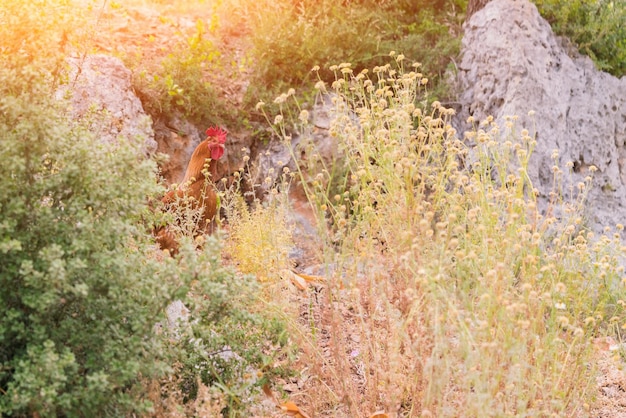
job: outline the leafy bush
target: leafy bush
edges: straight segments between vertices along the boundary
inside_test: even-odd
[[[618,77],[626,75],[626,13],[626,0],[571,0],[566,2],[555,0],[534,0],[542,16],[549,22],[556,33],[568,37],[578,48],[580,52],[591,57],[599,69],[606,71]]]
[[[178,259],[160,256],[155,249],[154,240],[146,229],[155,219],[148,200],[163,191],[157,180],[156,164],[141,153],[142,138],[103,143],[86,128],[90,121],[70,122],[61,104],[50,101],[58,85],[66,81],[64,40],[71,45],[81,38],[70,1],[26,2],[9,0],[0,4],[0,62],[0,178],[0,339],[0,414],[4,416],[122,416],[153,411],[143,382],[169,378],[173,370],[180,371],[182,388],[192,388],[198,380],[227,399],[221,413],[246,410],[248,397],[262,380],[241,386],[239,378],[249,371],[272,374],[274,344],[280,347],[281,325],[266,318],[255,305],[250,280],[239,278],[219,266],[219,246],[211,240],[199,255],[190,243],[185,243]],[[192,329],[177,340],[170,331],[155,332],[157,323],[165,321],[165,309],[175,297],[191,308]],[[239,361],[221,361],[217,369],[207,354],[225,349],[228,345]],[[195,392],[191,390],[178,400],[182,404],[193,401]]]
[[[0,6],[4,44],[0,52],[3,65],[0,69],[0,157],[4,162],[0,168],[0,250],[2,254],[0,303],[3,307],[0,318],[0,387],[3,394],[0,403],[1,414],[46,416],[96,414],[104,404],[123,409],[131,407],[124,392],[139,373],[150,375],[163,371],[166,365],[159,359],[160,341],[148,337],[172,287],[158,278],[155,262],[145,262],[145,250],[150,241],[136,223],[146,207],[145,198],[156,191],[154,164],[138,156],[137,143],[104,144],[79,126],[72,126],[49,101],[55,85],[62,81],[64,65],[63,40],[73,43],[75,22],[69,18],[71,6],[62,1],[47,5],[9,1]],[[58,39],[60,48],[48,48],[51,39]],[[146,362],[147,353],[156,358]]]
[[[233,271],[221,266],[220,244],[218,238],[210,237],[204,242],[203,249],[199,250],[188,240],[183,240],[178,266],[169,273],[178,276],[181,283],[177,293],[189,310],[188,315],[174,328],[174,332],[165,332],[175,337],[169,339],[168,346],[172,353],[173,373],[160,381],[161,392],[152,399],[157,407],[154,416],[163,416],[166,411],[172,412],[181,407],[187,411],[187,416],[197,415],[196,405],[202,390],[208,391],[210,399],[221,404],[220,413],[225,416],[236,416],[248,410],[261,385],[276,376],[286,374],[287,337],[281,322],[262,311],[258,300],[259,286],[252,276],[234,276]],[[165,411],[158,409],[163,399],[175,399]],[[173,380],[175,385],[167,384]]]
[[[181,39],[173,50],[164,57],[145,56],[125,57],[133,70],[133,83],[147,113],[157,118],[163,115],[170,116],[177,112],[183,115],[190,121],[199,125],[232,122],[236,120],[236,111],[218,96],[218,92],[209,76],[218,71],[221,53],[207,36],[207,29],[202,20],[197,20],[194,34],[189,36],[179,33]]]
[[[230,0],[223,3],[224,11],[237,29],[244,32],[252,45],[251,58],[255,68],[247,102],[253,106],[261,97],[304,84],[311,84],[310,70],[316,65],[320,67],[320,76],[326,81],[331,81],[334,76],[329,65],[339,62],[350,62],[356,71],[383,63],[390,50],[396,50],[415,60],[420,60],[431,74],[435,74],[435,86],[445,70],[450,58],[458,52],[460,45],[460,27],[462,15],[466,2],[462,1],[433,3],[392,0],[382,2],[374,1],[352,1],[340,2],[328,0],[316,1],[260,1],[253,4],[236,0]]]
[[[13,96],[2,94],[0,124],[0,156],[5,162],[0,169],[0,181],[3,192],[0,201],[0,242],[3,262],[0,268],[2,315],[0,320],[1,362],[0,384],[4,393],[0,407],[6,413],[38,413],[43,416],[72,415],[97,412],[113,399],[121,403],[125,401],[124,390],[139,374],[151,375],[166,368],[159,358],[160,342],[150,337],[152,328],[171,292],[173,284],[159,275],[158,262],[144,260],[151,241],[137,224],[146,209],[146,197],[157,192],[154,163],[140,158],[138,146],[128,143],[110,144],[100,143],[93,135],[78,127],[71,127],[45,99],[28,94]],[[146,361],[146,355],[155,356],[154,360]],[[3,87],[12,81],[3,78]]]

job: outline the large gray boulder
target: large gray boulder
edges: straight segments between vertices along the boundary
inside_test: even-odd
[[[151,118],[145,113],[141,102],[133,90],[131,80],[131,73],[118,58],[105,55],[89,55],[84,57],[68,59],[69,69],[67,82],[60,87],[57,92],[57,100],[67,100],[69,116],[75,119],[87,122],[91,131],[95,132],[103,141],[114,141],[121,136],[128,138],[140,138],[144,144],[144,152],[151,153],[155,151],[157,146],[154,136]]]
[[[552,150],[558,150],[563,168],[568,161],[573,163],[572,184],[583,181],[593,164],[599,169],[594,175],[594,185],[589,194],[588,221],[594,230],[626,221],[626,76],[620,79],[597,70],[589,58],[581,56],[563,40],[556,37],[548,24],[539,14],[535,6],[526,0],[493,0],[466,22],[458,74],[461,110],[455,122],[460,133],[469,129],[466,120],[470,114],[480,121],[491,114],[503,125],[505,115],[517,115],[521,126],[528,128],[531,133],[536,129],[537,145],[529,169],[530,177],[544,200],[552,187]],[[530,110],[536,112],[532,119],[528,114]]]

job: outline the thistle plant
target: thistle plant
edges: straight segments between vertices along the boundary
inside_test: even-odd
[[[454,112],[438,103],[426,104],[428,79],[401,54],[391,53],[391,63],[355,74],[348,62],[331,68],[337,78],[329,87],[321,81],[316,87],[333,101],[335,116],[329,131],[342,151],[344,177],[329,194],[330,170],[310,173],[311,158],[299,166],[300,179],[317,214],[329,266],[326,321],[307,325],[309,334],[300,341],[304,350],[313,350],[318,366],[321,400],[316,410],[331,409],[336,416],[361,416],[380,410],[405,416],[459,416],[523,415],[532,416],[585,414],[593,396],[594,372],[592,338],[617,332],[625,320],[620,224],[611,234],[597,238],[584,225],[584,200],[592,177],[568,190],[561,190],[567,170],[559,167],[558,152],[554,156],[555,188],[545,209],[526,172],[536,143],[529,129],[518,129],[515,116],[504,119],[502,128],[493,118],[474,122],[475,128],[461,137],[449,123]],[[329,327],[331,352],[325,355],[309,345],[323,326]],[[304,116],[294,125],[303,135],[311,131]],[[287,131],[282,120],[275,121],[276,132],[284,136]],[[332,372],[324,364],[333,363]]]

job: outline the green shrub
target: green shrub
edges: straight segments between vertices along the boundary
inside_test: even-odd
[[[146,56],[126,57],[127,62],[133,70],[133,83],[147,113],[156,118],[163,116],[170,116],[177,112],[181,114],[190,121],[199,125],[233,123],[236,119],[236,110],[222,99],[212,83],[220,67],[221,53],[208,37],[207,30],[202,20],[197,20],[194,33],[189,36],[179,33],[181,38],[174,50],[163,57],[150,57]]]
[[[0,201],[0,249],[2,253],[0,302],[3,308],[0,320],[0,386],[5,395],[0,402],[2,413],[38,413],[43,416],[94,414],[105,405],[125,402],[124,389],[140,374],[151,375],[165,369],[165,364],[159,359],[160,341],[148,337],[174,286],[161,276],[156,261],[146,260],[147,248],[152,242],[138,222],[146,209],[146,197],[157,192],[154,163],[140,157],[138,146],[129,143],[109,144],[99,142],[93,135],[78,127],[73,127],[44,99],[32,94],[9,96],[3,94],[0,100],[0,157],[5,162],[0,169],[0,182],[3,192]],[[13,80],[2,79],[5,86]]]
[[[0,267],[0,303],[3,308],[0,314],[0,410],[3,415],[77,416],[101,413],[103,406],[143,409],[143,405],[130,405],[124,392],[139,374],[151,375],[166,369],[166,364],[159,359],[160,341],[149,337],[172,287],[159,277],[156,263],[145,261],[145,249],[151,242],[137,222],[146,208],[146,197],[157,192],[154,163],[139,157],[138,144],[125,143],[111,144],[102,143],[80,126],[72,126],[50,101],[55,86],[63,80],[64,60],[64,42],[71,44],[77,40],[71,5],[64,1],[28,3],[9,1],[1,5],[3,45],[0,51],[0,157],[4,161],[0,168],[0,252],[2,256]]]
[[[248,104],[254,106],[260,97],[264,99],[290,87],[310,86],[316,79],[309,74],[312,67],[319,66],[321,78],[329,83],[335,77],[328,67],[339,62],[350,62],[355,71],[382,64],[390,51],[394,50],[403,53],[408,57],[422,62],[428,72],[435,75],[431,84],[439,87],[439,80],[450,61],[450,57],[457,54],[460,46],[460,25],[466,2],[462,1],[433,3],[393,0],[381,2],[373,1],[340,2],[328,0],[318,1],[262,1],[251,4],[235,0],[224,1],[225,12],[238,28],[242,28],[252,47],[251,57],[255,70],[250,88]]]
[[[72,4],[63,0],[27,3],[9,0],[0,4],[0,62],[0,183],[0,416],[122,416],[153,411],[143,382],[167,380],[174,369],[182,372],[183,390],[192,388],[197,379],[227,399],[224,415],[247,409],[246,398],[263,380],[244,385],[237,379],[250,370],[271,375],[274,359],[265,348],[281,342],[280,324],[269,321],[255,305],[254,286],[219,266],[219,246],[212,240],[199,255],[188,241],[177,259],[159,256],[146,225],[152,225],[155,215],[148,206],[149,199],[161,193],[155,163],[141,154],[142,138],[104,143],[86,128],[90,121],[70,122],[60,104],[51,101],[57,85],[66,81],[64,48],[45,47],[51,39],[75,42],[76,21],[71,19]],[[193,323],[191,332],[176,340],[170,332],[155,332],[157,324],[165,320],[164,310],[175,297],[190,307]],[[223,363],[209,370],[202,363],[212,359],[206,354],[222,350],[228,345],[241,361]],[[194,390],[189,390],[179,402],[194,400]]]
[[[618,77],[626,75],[626,0],[570,0],[565,2],[556,0],[534,0],[541,14],[551,25],[556,34],[567,36],[578,48],[580,52],[591,57],[600,70],[606,71]]]
[[[168,258],[168,263],[160,266],[164,272],[163,277],[176,277],[178,286],[175,293],[189,311],[176,326],[171,321],[168,328],[162,327],[162,334],[165,338],[172,372],[161,378],[153,379],[159,387],[158,394],[149,396],[154,405],[149,415],[159,417],[176,410],[185,410],[188,416],[200,414],[197,404],[202,401],[202,390],[208,391],[212,400],[220,404],[219,413],[224,416],[237,416],[248,411],[261,386],[277,375],[287,375],[287,337],[282,323],[262,310],[258,295],[260,289],[256,280],[249,276],[235,276],[232,270],[221,265],[220,239],[213,237],[207,239],[200,251],[188,237],[184,238],[176,262]],[[144,383],[136,392],[139,399],[144,399],[151,392]]]
[[[259,310],[258,294],[262,291],[253,276],[233,276],[232,270],[222,267],[218,240],[212,236],[205,244],[203,251],[197,251],[193,245],[182,249],[181,270],[190,276],[196,276],[196,280],[190,281],[185,304],[189,309],[189,320],[181,328],[182,337],[171,341],[176,357],[175,374],[184,397],[183,404],[196,399],[200,383],[225,400],[225,406],[221,413],[225,416],[234,416],[247,410],[250,406],[250,399],[257,393],[260,386],[277,375],[286,373],[279,364],[286,359],[284,349],[287,343],[287,336],[280,321]],[[210,276],[210,280],[197,279]]]

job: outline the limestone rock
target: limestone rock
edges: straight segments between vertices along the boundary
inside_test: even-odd
[[[539,14],[535,6],[526,0],[493,0],[466,22],[458,78],[461,110],[455,122],[460,133],[470,128],[465,121],[470,114],[480,121],[491,114],[504,126],[503,120],[506,115],[519,115],[520,128],[527,127],[532,135],[535,126],[537,145],[528,171],[534,184],[544,198],[551,191],[553,174],[551,168],[554,164],[551,158],[552,151],[558,149],[562,168],[568,162],[574,163],[571,181],[573,185],[587,177],[589,166],[594,165],[600,170],[594,175],[594,186],[589,195],[589,224],[596,230],[625,221],[626,207],[626,76],[620,79],[597,70],[589,58],[581,56],[553,34],[549,25]],[[536,112],[533,119],[528,114],[531,110]]]
[[[326,167],[332,167],[333,161],[341,157],[337,142],[330,134],[330,129],[334,116],[334,107],[330,95],[324,95],[315,103],[310,111],[309,121],[311,130],[303,134],[296,133],[292,136],[289,147],[283,140],[274,139],[253,149],[253,164],[254,168],[253,179],[257,184],[262,184],[269,176],[271,185],[279,180],[283,168],[287,167],[291,170],[296,170],[296,165],[291,153],[292,151],[298,155],[300,165],[306,166],[312,158],[310,154],[315,153],[324,161]],[[312,168],[311,172],[319,172]],[[260,191],[264,191],[263,186]]]
[[[131,80],[131,73],[118,58],[104,55],[92,55],[82,58],[68,58],[69,67],[68,82],[60,87],[57,93],[57,100],[67,99],[70,105],[69,114],[74,119],[87,121],[92,131],[98,134],[103,141],[113,141],[120,136],[124,136],[128,138],[138,137],[143,139],[145,153],[152,153],[156,148],[151,119],[145,112],[140,101],[133,91]]]
[[[155,138],[157,145],[157,153],[167,154],[168,160],[160,164],[161,175],[165,178],[168,183],[179,183],[183,178],[187,165],[196,146],[204,139],[201,135],[199,129],[189,122],[174,115],[167,120],[157,118],[154,124]]]

